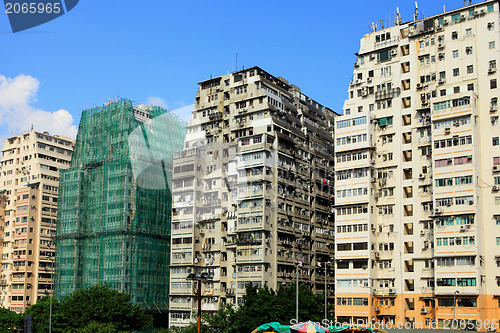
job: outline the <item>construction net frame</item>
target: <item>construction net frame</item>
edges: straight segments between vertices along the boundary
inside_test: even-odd
[[[182,150],[187,125],[173,113],[159,107],[136,106],[128,99],[118,99],[107,104],[83,111],[73,155],[69,169],[61,171],[56,248],[55,296],[63,300],[76,290],[103,283],[114,289],[132,294],[132,302],[152,311],[163,311],[168,309],[171,212],[171,185],[173,153]]]

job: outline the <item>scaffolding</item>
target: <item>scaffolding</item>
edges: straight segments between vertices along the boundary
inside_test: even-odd
[[[83,111],[71,164],[67,170],[61,170],[56,251],[55,295],[62,300],[74,291],[101,283],[133,295],[133,302],[153,311],[162,311],[168,308],[169,264],[171,212],[171,183],[173,154],[182,150],[187,125],[174,114],[158,107],[134,106],[130,100],[120,99],[104,105]]]

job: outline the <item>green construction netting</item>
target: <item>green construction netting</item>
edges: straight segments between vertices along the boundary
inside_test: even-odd
[[[82,115],[74,151],[69,169],[61,171],[58,216],[55,291],[56,297],[65,298],[73,291],[100,283],[105,283],[118,290],[130,293],[134,302],[152,310],[167,309],[168,303],[170,236],[171,214],[171,181],[173,153],[182,150],[187,125],[174,114],[158,107],[149,108],[150,117],[140,118],[144,113],[125,98],[101,106],[85,110]]]

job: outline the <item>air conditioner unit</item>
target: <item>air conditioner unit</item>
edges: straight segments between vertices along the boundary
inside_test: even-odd
[[[444,129],[445,133],[448,134],[451,132],[451,128],[448,127]]]
[[[460,126],[460,122],[458,121],[456,121],[452,124],[456,127]]]
[[[444,25],[438,25],[436,28],[437,31],[442,31],[444,29],[443,26]]]
[[[390,294],[395,294],[396,292],[397,291],[393,288],[390,288],[389,291]]]
[[[380,257],[380,253],[379,252],[375,252],[374,255],[376,259],[379,259]]]
[[[421,236],[425,235],[425,231],[423,230],[421,230],[420,234]]]
[[[375,311],[378,312],[380,311],[380,308],[379,307],[375,307]]]
[[[463,225],[460,226],[460,231],[465,231],[465,226]]]
[[[392,50],[391,52],[391,56],[396,56],[397,55],[397,51],[396,50]]]
[[[368,83],[372,82],[372,78],[370,77],[368,77],[367,80]]]
[[[426,307],[422,307],[421,310],[421,314],[427,314],[428,311]]]
[[[495,192],[499,190],[498,186],[492,186],[492,191]]]
[[[497,110],[497,108],[495,107],[490,107],[490,113],[496,112]]]
[[[366,97],[368,95],[368,91],[364,90],[363,90],[361,94],[362,97]]]
[[[375,55],[374,54],[370,54],[369,59],[374,59],[375,57]]]
[[[498,165],[494,165],[492,169],[494,171],[500,171],[500,166]]]
[[[441,209],[439,208],[434,208],[434,213],[436,214],[440,214],[441,213]]]
[[[422,84],[421,83],[417,83],[416,86],[417,89],[421,89],[422,88]]]
[[[359,67],[360,63],[359,65],[359,62],[355,62],[354,65],[354,67]]]
[[[419,179],[425,179],[425,175],[423,174],[419,174]]]
[[[362,269],[366,269],[369,267],[366,265],[364,265],[363,264]]]
[[[446,80],[445,78],[441,78],[438,80],[438,84],[443,84],[447,81]]]
[[[438,48],[441,49],[445,47],[445,44],[443,42],[439,42],[441,43],[438,43]]]
[[[444,20],[443,23],[443,25],[448,25],[449,21],[448,23],[448,20]]]
[[[429,102],[425,99],[422,99],[421,102],[422,105],[427,105],[428,103]]]
[[[489,68],[488,70],[488,74],[492,74],[496,72],[496,68]]]

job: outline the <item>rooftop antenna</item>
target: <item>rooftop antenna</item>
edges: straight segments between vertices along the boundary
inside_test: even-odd
[[[384,29],[384,23],[382,19],[380,19],[381,29]]]
[[[397,7],[397,11],[396,24],[399,25],[401,24],[401,16],[399,11],[399,7]]]
[[[464,8],[467,4],[467,0],[464,0]]]
[[[418,17],[418,6],[417,1],[415,1],[415,5],[414,20],[416,21]]]
[[[238,51],[236,51],[236,71],[238,71]]]

